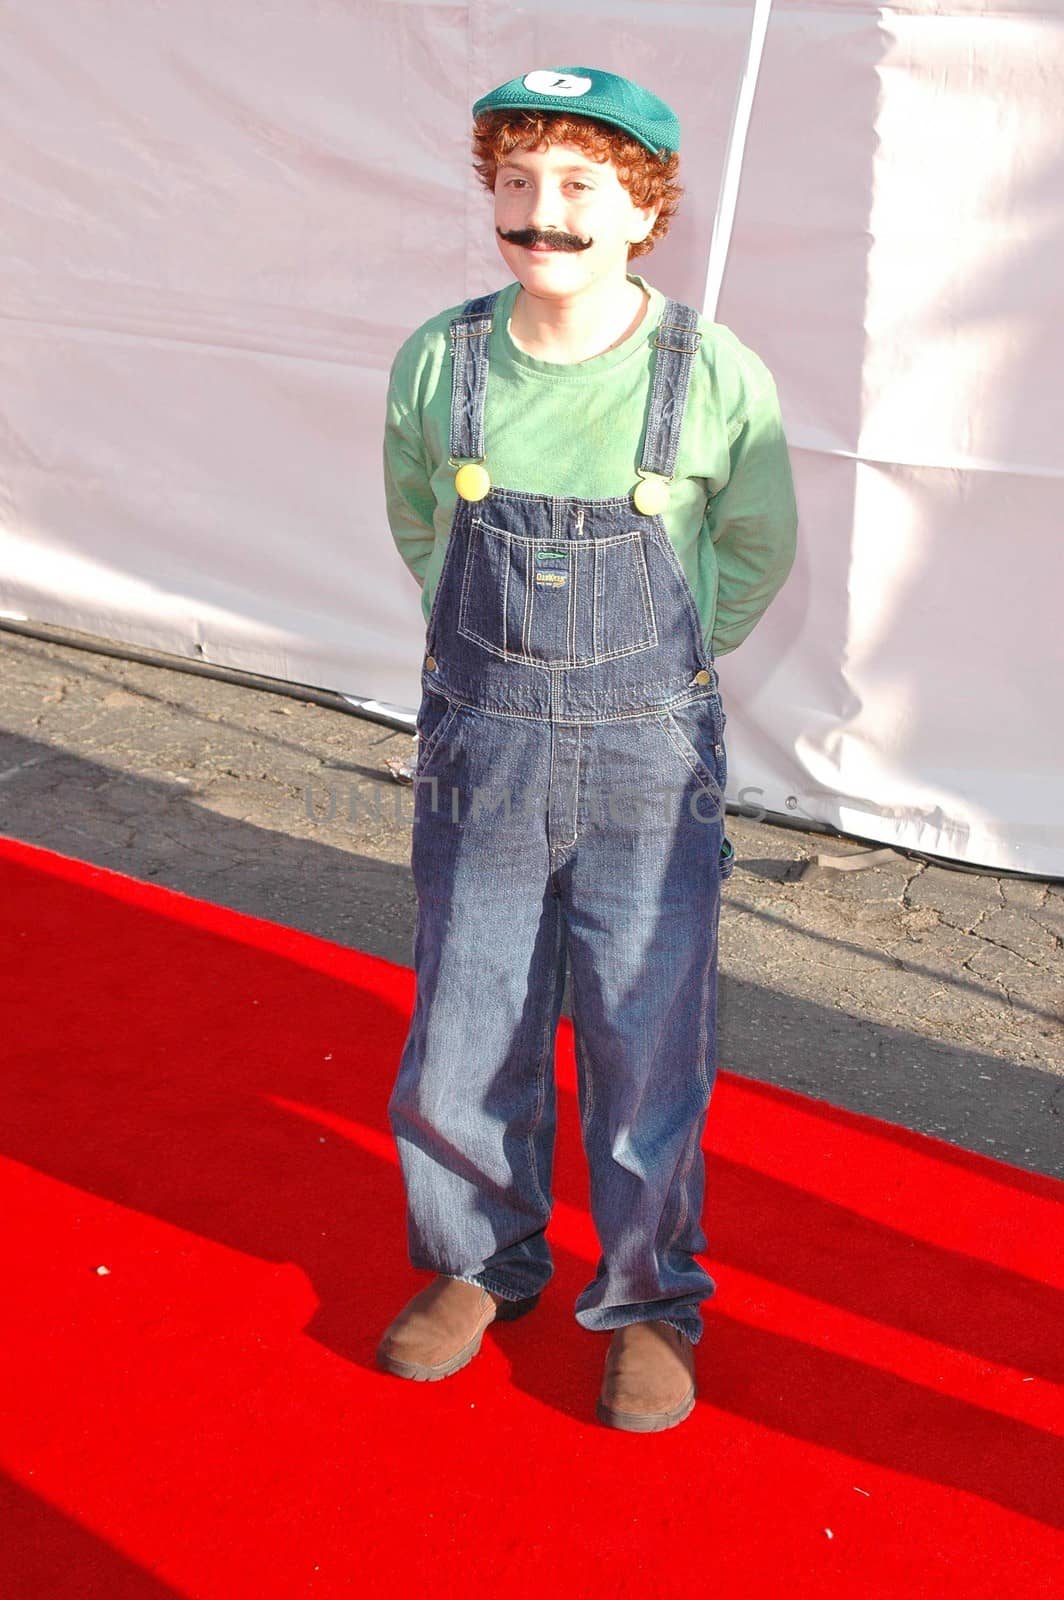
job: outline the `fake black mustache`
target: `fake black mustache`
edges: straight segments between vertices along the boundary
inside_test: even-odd
[[[592,238],[585,239],[562,232],[527,229],[507,231],[497,228],[497,232],[502,239],[515,245],[526,246],[541,244],[563,251],[580,251],[589,248],[594,242]]]

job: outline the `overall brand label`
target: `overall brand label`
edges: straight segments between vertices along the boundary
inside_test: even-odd
[[[562,549],[552,548],[543,548],[536,551],[535,560],[535,583],[538,588],[563,589],[568,583],[568,552]]]

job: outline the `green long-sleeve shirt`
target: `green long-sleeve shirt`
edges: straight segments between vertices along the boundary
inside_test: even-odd
[[[723,325],[700,318],[701,345],[694,359],[676,469],[663,519],[699,607],[706,642],[717,656],[732,650],[749,634],[787,577],[794,560],[798,519],[791,469],[774,381],[762,360]],[[494,485],[532,493],[596,499],[623,495],[636,485],[657,332],[666,297],[634,273],[628,276],[651,296],[647,311],[636,332],[613,350],[580,363],[562,364],[531,357],[510,339],[509,319],[519,285],[514,281],[501,291],[495,305],[485,415],[485,464]],[[424,617],[429,617],[456,502],[453,467],[448,464],[451,385],[449,321],[463,309],[459,304],[433,317],[407,338],[394,359],[389,380],[384,448],[386,506],[398,553],[421,586]]]

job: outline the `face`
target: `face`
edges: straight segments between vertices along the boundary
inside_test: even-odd
[[[498,167],[494,190],[496,241],[512,273],[531,296],[559,300],[616,285],[627,273],[629,243],[644,239],[652,229],[658,208],[638,209],[619,180],[612,161],[598,162],[576,145],[556,144],[533,151],[516,149]],[[518,243],[501,235],[527,232],[561,236],[553,240]],[[566,248],[573,243],[587,248]]]

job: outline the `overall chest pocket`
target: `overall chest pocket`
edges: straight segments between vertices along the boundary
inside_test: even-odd
[[[643,532],[634,530],[597,538],[562,539],[531,538],[494,526],[475,515],[471,525],[457,622],[458,634],[500,657],[548,666],[588,666],[654,647],[658,641]]]

